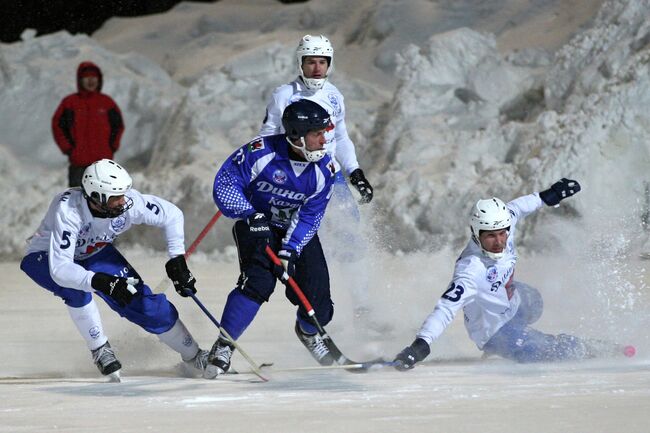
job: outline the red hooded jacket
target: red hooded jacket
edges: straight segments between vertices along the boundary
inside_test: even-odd
[[[84,167],[104,158],[113,159],[114,152],[119,149],[120,141],[124,128],[121,112],[114,100],[101,92],[103,78],[101,70],[91,62],[82,62],[79,66],[77,72],[77,84],[78,92],[67,96],[61,102],[52,119],[52,128],[55,141],[63,153],[69,156],[70,165]],[[97,91],[86,91],[81,84],[81,77],[89,75],[97,75],[99,82]]]

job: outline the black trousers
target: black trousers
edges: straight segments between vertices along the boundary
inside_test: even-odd
[[[68,175],[69,187],[74,187],[81,186],[82,178],[85,170],[87,166],[80,167],[71,165],[69,165]]]
[[[236,222],[233,228],[233,234],[238,249],[240,265],[240,275],[237,286],[246,296],[259,303],[268,301],[275,288],[277,280],[272,271],[273,265],[265,250],[265,245],[255,238],[250,236],[248,225],[242,220]],[[317,233],[302,250],[296,264],[296,269],[294,279],[313,307],[320,325],[325,326],[333,317],[333,304],[331,298],[328,267]],[[306,321],[310,320],[292,288],[286,287],[285,294],[292,304],[299,306],[299,315]],[[275,253],[281,248],[281,243],[286,231],[272,227],[272,234],[270,245]]]

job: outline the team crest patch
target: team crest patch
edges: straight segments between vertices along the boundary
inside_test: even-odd
[[[99,327],[95,326],[94,326],[89,330],[89,334],[92,339],[97,339],[100,335],[100,331]]]
[[[260,140],[253,141],[248,144],[249,150],[251,153],[264,149],[265,147],[264,143],[262,139],[258,139]]]
[[[79,233],[78,237],[81,238],[85,236],[85,235],[89,233],[91,227],[91,223],[86,223],[88,224],[83,225]]]
[[[339,116],[341,112],[341,108],[337,97],[335,93],[331,93],[328,95],[328,99],[333,108],[333,115],[335,116]]]
[[[283,184],[287,182],[287,176],[285,172],[281,170],[277,169],[273,174],[273,181],[277,184]]]
[[[486,277],[488,282],[492,283],[496,280],[498,276],[498,272],[495,266],[490,266],[487,270],[487,272]]]
[[[126,224],[126,219],[124,216],[120,216],[111,220],[111,226],[113,230],[113,231],[118,232],[122,231],[124,228]]]

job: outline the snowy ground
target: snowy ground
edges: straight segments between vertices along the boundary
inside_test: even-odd
[[[470,344],[459,318],[437,344],[428,362],[405,374],[388,369],[358,375],[338,370],[281,371],[293,367],[316,366],[292,333],[292,308],[278,290],[239,342],[256,362],[274,362],[268,384],[251,374],[230,375],[214,381],[179,377],[177,356],[151,336],[119,318],[100,303],[107,333],[123,364],[121,384],[107,383],[99,376],[62,303],[34,285],[17,268],[17,263],[2,263],[0,269],[5,281],[0,296],[3,312],[0,321],[3,361],[0,368],[0,432],[117,432],[173,432],[186,431],[252,432],[407,432],[428,431],[502,433],[510,432],[579,433],[611,432],[644,433],[648,431],[650,395],[650,363],[642,323],[626,328],[626,337],[638,346],[638,357],[562,364],[520,365],[498,359],[480,360],[480,353]],[[347,357],[365,360],[380,355],[391,356],[412,340],[413,333],[435,301],[441,289],[430,283],[450,271],[453,255],[430,257],[413,255],[382,260],[383,271],[375,275],[377,321],[394,327],[381,335],[352,322],[348,298],[336,278],[333,290],[337,309],[333,322],[326,327]],[[237,270],[233,260],[195,256],[190,262],[200,284],[199,297],[218,319]],[[538,328],[555,332],[581,328],[580,317],[589,314],[589,304],[583,304],[584,311],[574,310],[570,298],[564,306],[550,301]],[[171,290],[167,291],[192,333],[207,348],[217,335],[213,326],[191,300],[181,299]],[[142,252],[126,253],[152,287],[160,281],[164,258]],[[519,276],[539,283],[541,274],[532,266],[534,260],[523,260]],[[552,285],[563,284],[563,277],[544,278],[551,289],[545,295],[555,298]],[[249,369],[244,360],[237,356],[234,366],[243,373]],[[550,260],[534,259],[540,269],[552,264]],[[425,283],[419,288],[410,283],[416,280]],[[636,308],[648,310],[643,301]]]

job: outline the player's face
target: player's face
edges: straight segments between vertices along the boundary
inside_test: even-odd
[[[93,75],[89,76],[86,76],[81,78],[81,84],[84,90],[92,92],[97,90],[99,84],[99,80],[97,76],[91,76]]]
[[[326,129],[322,129],[320,130],[310,131],[306,134],[304,138],[305,142],[305,146],[308,151],[315,151],[323,149],[324,145],[326,141],[325,136]]]
[[[509,233],[508,230],[502,229],[501,230],[481,231],[479,236],[479,240],[483,249],[489,252],[494,253],[501,253],[505,248]]]
[[[307,56],[303,58],[302,69],[303,73],[306,78],[310,78],[319,79],[327,77],[328,62],[326,57],[311,56]]]
[[[107,208],[111,210],[120,210],[125,206],[126,202],[125,195],[120,195],[122,196],[113,196],[108,199],[107,204]]]

